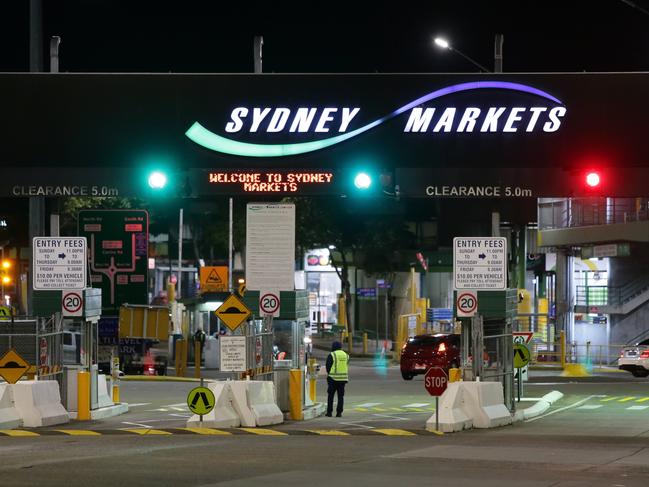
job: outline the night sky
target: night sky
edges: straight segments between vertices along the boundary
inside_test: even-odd
[[[61,71],[82,72],[252,72],[252,40],[254,35],[264,35],[264,72],[471,72],[477,69],[456,54],[432,47],[432,36],[445,34],[455,47],[490,69],[493,65],[493,43],[495,33],[504,33],[504,70],[512,72],[597,71],[646,71],[649,67],[649,16],[620,0],[522,1],[516,2],[494,1],[328,2],[256,2],[188,1],[169,3],[146,1],[121,2],[102,0],[68,1],[45,0],[44,5],[44,40],[53,35],[61,35]],[[29,46],[28,1],[2,2],[0,9],[0,71],[28,71]],[[635,0],[639,7],[649,10],[649,0]]]

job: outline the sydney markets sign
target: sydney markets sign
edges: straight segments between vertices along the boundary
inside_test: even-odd
[[[221,135],[210,131],[197,121],[187,130],[186,136],[194,142],[204,147],[223,154],[251,157],[277,157],[303,154],[320,150],[359,136],[403,114],[403,132],[408,134],[489,133],[515,134],[541,132],[550,133],[558,131],[568,110],[561,101],[549,93],[525,84],[500,81],[478,81],[451,85],[426,94],[384,116],[359,127],[356,123],[363,107],[353,106],[302,107],[290,108],[283,106],[237,106],[232,109]],[[444,104],[444,98],[455,93],[476,91],[495,90],[527,94],[533,97],[535,103],[530,106],[503,105],[458,107]],[[253,136],[258,133],[300,135],[300,142],[290,143],[254,143],[235,139],[229,134]],[[302,141],[305,134],[314,134],[314,140]],[[336,134],[323,139],[322,134]]]

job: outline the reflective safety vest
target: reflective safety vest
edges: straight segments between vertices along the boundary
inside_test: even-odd
[[[334,362],[333,363],[329,373],[329,377],[334,380],[339,381],[348,381],[348,364],[349,356],[342,350],[337,350],[330,353]]]

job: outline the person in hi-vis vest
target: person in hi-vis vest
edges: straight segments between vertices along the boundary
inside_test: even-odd
[[[328,375],[327,379],[328,387],[327,391],[328,395],[327,408],[326,416],[332,417],[334,395],[337,394],[337,398],[336,417],[341,417],[343,413],[345,385],[348,381],[348,366],[349,358],[348,354],[341,350],[341,342],[335,341],[332,345],[332,351],[328,356],[326,362],[326,368]]]

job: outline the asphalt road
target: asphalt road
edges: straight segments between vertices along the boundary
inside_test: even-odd
[[[395,485],[518,486],[649,486],[649,380],[637,380],[626,374],[612,373],[584,379],[559,378],[555,372],[533,372],[524,394],[532,399],[552,390],[560,390],[566,395],[543,415],[526,422],[491,430],[477,430],[445,435],[384,436],[370,434],[381,428],[421,429],[435,402],[425,393],[421,377],[409,382],[401,380],[397,369],[374,368],[369,365],[352,367],[344,418],[321,418],[303,423],[289,423],[275,429],[290,432],[295,428],[332,429],[353,433],[348,436],[291,435],[270,437],[247,434],[204,436],[195,434],[70,436],[0,437],[0,486],[94,485],[98,486],[131,485],[180,486],[321,485],[391,487]],[[139,428],[145,430],[183,426],[188,412],[183,400],[193,383],[123,382],[122,398],[133,405],[130,414],[91,424],[72,423],[68,428]],[[324,389],[320,380],[318,396],[322,401]]]

